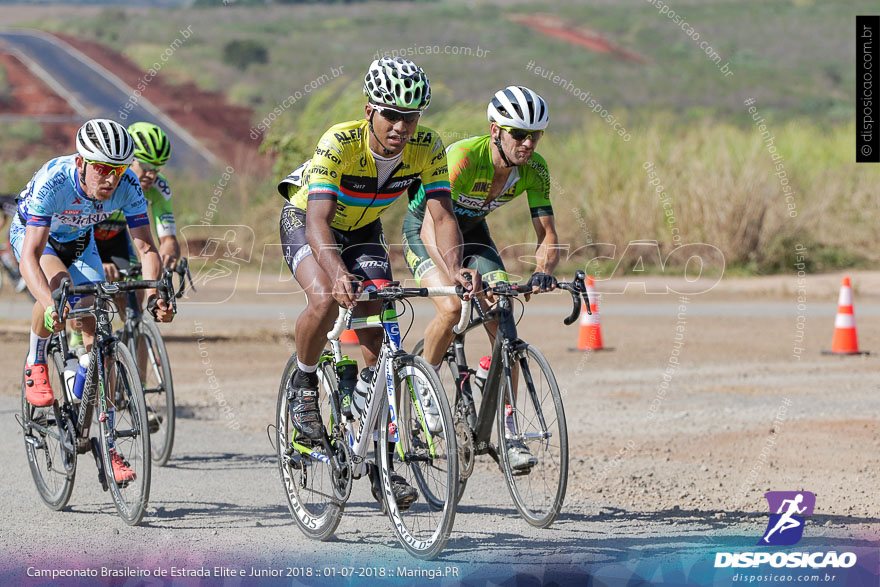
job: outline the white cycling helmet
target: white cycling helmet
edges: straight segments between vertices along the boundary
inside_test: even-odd
[[[134,156],[135,144],[131,136],[121,124],[108,119],[93,119],[86,122],[77,132],[76,145],[78,154],[85,159],[114,165],[131,164]]]
[[[534,91],[523,86],[516,86],[512,85],[496,93],[488,106],[487,112],[489,121],[502,125],[527,130],[544,130],[549,124],[549,112],[546,102]]]
[[[363,92],[372,101],[378,104],[425,110],[430,103],[431,93],[429,81],[424,71],[412,61],[401,57],[393,58],[386,56],[372,62],[365,77]]]

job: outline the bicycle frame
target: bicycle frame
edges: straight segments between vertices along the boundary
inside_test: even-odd
[[[402,353],[399,327],[393,308],[393,303],[385,301],[380,315],[354,319],[351,327],[355,329],[382,327],[384,333],[373,380],[370,385],[366,402],[366,410],[355,429],[354,421],[345,422],[346,438],[354,458],[353,478],[358,478],[366,473],[366,465],[364,459],[369,451],[372,439],[372,431],[376,430],[381,406],[381,393],[385,390],[392,425],[396,428],[397,422],[396,397],[396,387],[394,375],[394,357]],[[329,457],[294,441],[293,446],[302,454],[329,464]],[[338,337],[331,338],[331,350],[334,365],[343,359],[341,347]],[[391,438],[396,442],[398,438],[396,431]],[[380,375],[384,373],[384,381]]]
[[[518,337],[509,296],[500,296],[497,306],[484,314],[472,319],[464,330],[455,336],[453,343],[456,363],[461,367],[467,365],[464,350],[464,337],[469,331],[493,321],[499,325],[495,338],[490,365],[483,387],[480,409],[473,430],[475,454],[488,454],[499,463],[497,448],[491,445],[490,441],[501,391],[503,378],[513,388],[513,373],[510,358],[528,345]],[[550,437],[540,404],[537,400],[530,373],[526,366],[523,374],[543,431],[542,437],[546,438]],[[456,401],[463,394],[472,396],[469,380],[470,371],[463,370],[456,376]]]

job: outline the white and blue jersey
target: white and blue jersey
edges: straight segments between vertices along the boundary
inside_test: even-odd
[[[82,191],[75,162],[76,155],[68,155],[51,160],[38,170],[19,196],[18,212],[10,228],[10,240],[16,256],[19,260],[27,226],[50,227],[50,238],[44,253],[58,256],[68,267],[75,284],[104,281],[103,267],[94,242],[92,226],[108,218],[116,210],[122,210],[130,229],[149,224],[146,201],[137,177],[130,169],[122,176],[116,189],[109,200],[101,201],[90,198]]]

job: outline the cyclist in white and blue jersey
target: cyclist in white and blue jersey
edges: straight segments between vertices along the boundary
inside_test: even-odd
[[[133,158],[134,141],[121,124],[105,119],[95,119],[87,122],[79,129],[76,139],[77,154],[60,157],[49,161],[35,174],[19,196],[17,214],[10,229],[10,240],[28,288],[36,300],[32,314],[32,327],[25,373],[27,401],[35,406],[47,406],[53,403],[54,395],[48,380],[46,361],[46,346],[51,332],[63,330],[67,309],[55,309],[52,293],[65,277],[70,277],[75,285],[105,281],[105,275],[94,240],[92,226],[108,217],[114,210],[123,210],[135,245],[141,254],[145,279],[159,279],[161,263],[151,234],[145,199],[136,175],[128,169]],[[94,319],[82,319],[81,323],[86,347],[90,349],[94,336]],[[170,322],[173,316],[169,305],[160,299],[155,315],[159,321]],[[156,297],[156,290],[147,290],[148,298]],[[87,306],[91,300],[83,298],[78,305]]]

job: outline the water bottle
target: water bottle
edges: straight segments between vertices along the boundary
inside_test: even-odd
[[[342,411],[345,416],[353,417],[351,406],[353,392],[358,380],[357,362],[346,357],[340,361],[336,365],[338,380],[338,385]]]
[[[476,371],[474,383],[478,391],[482,394],[483,387],[485,383],[491,363],[491,356],[485,356],[480,359],[478,371]]]
[[[69,401],[74,401],[75,397],[73,393],[76,376],[78,369],[79,363],[76,358],[71,358],[66,362],[64,370],[64,379],[66,396]]]
[[[83,354],[79,360],[79,365],[77,369],[73,387],[73,394],[76,400],[80,400],[82,397],[86,376],[89,364],[89,354]]]
[[[352,396],[351,409],[352,413],[355,418],[360,418],[365,414],[367,397],[375,371],[375,367],[371,366],[363,369],[360,374],[356,387]]]

